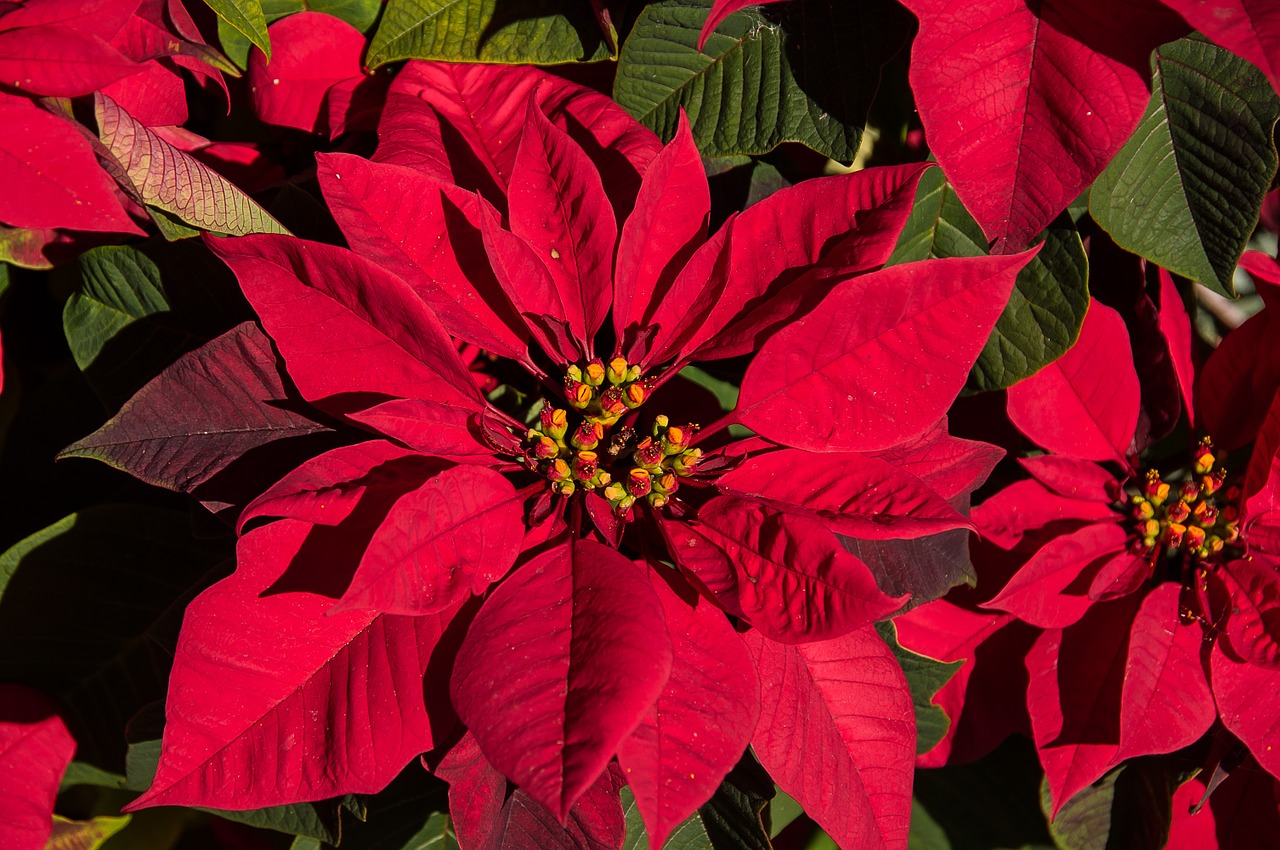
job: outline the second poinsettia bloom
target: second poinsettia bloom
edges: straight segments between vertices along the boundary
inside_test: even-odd
[[[482,796],[508,780],[563,822],[580,799],[610,785],[615,756],[656,846],[713,791],[750,743],[772,776],[847,845],[905,846],[914,740],[910,695],[889,650],[870,625],[907,601],[887,593],[838,537],[910,538],[970,525],[955,503],[985,478],[1000,451],[947,435],[944,418],[1030,255],[944,260],[884,268],[908,214],[923,164],[880,169],[808,182],[772,195],[708,234],[710,203],[705,171],[685,122],[667,146],[603,96],[541,72],[522,69],[411,64],[391,86],[377,156],[319,155],[319,184],[352,250],[283,236],[209,240],[237,277],[303,398],[368,437],[307,460],[244,510],[238,573],[193,603],[175,669],[162,764],[143,804],[208,802],[218,757],[191,743],[230,733],[208,731],[186,683],[218,673],[200,653],[239,617],[221,608],[237,597],[251,610],[286,604],[268,585],[303,591],[314,640],[352,641],[342,628],[395,648],[387,685],[399,694],[426,675],[428,701],[403,709],[411,720],[395,743],[325,754],[329,772],[244,796],[255,805],[324,797],[383,785],[416,754],[435,749],[455,793]],[[810,731],[849,777],[858,771],[860,740],[885,763],[837,795],[809,785],[799,752],[772,734],[799,697],[830,702],[830,716]],[[727,412],[681,372],[688,364],[749,356],[736,405]],[[870,725],[844,728],[860,693],[884,703]],[[832,692],[831,664],[860,671]],[[482,395],[468,368],[480,368],[498,389]],[[485,352],[475,365],[458,358],[464,343]],[[488,827],[461,819],[459,837]]]

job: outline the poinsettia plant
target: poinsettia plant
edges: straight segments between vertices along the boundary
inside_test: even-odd
[[[1010,2],[670,0],[592,3],[231,0],[22,0],[0,4],[0,151],[11,179],[0,182],[0,469],[15,494],[0,514],[0,788],[15,816],[0,826],[4,846],[288,846],[520,848],[1082,847],[1245,847],[1280,824],[1277,736],[1276,365],[1270,330],[1274,286],[1278,20],[1265,4],[1242,2]]]

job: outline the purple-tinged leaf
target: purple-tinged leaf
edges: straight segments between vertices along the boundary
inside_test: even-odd
[[[722,612],[691,592],[680,593],[657,570],[650,573],[651,584],[661,599],[674,651],[672,673],[665,689],[634,731],[618,746],[618,757],[644,822],[651,847],[662,847],[669,833],[710,797],[744,752],[755,730],[759,713],[760,687],[751,654]]]
[[[245,809],[319,799],[346,793],[377,793],[410,761],[432,746],[431,726],[423,699],[422,678],[449,616],[396,617],[363,610],[330,615],[331,599],[314,593],[264,593],[306,544],[311,524],[282,519],[251,532],[239,542],[237,573],[207,590],[187,607],[165,707],[167,719],[159,767],[150,789],[128,807],[179,805]]]
[[[255,233],[289,233],[286,229],[233,183],[163,139],[115,104],[109,97],[99,93],[95,95],[95,112],[101,141],[119,164],[132,189],[143,203],[172,215],[189,225],[203,230],[232,235]]]
[[[585,539],[553,548],[521,567],[490,595],[472,623],[455,662],[450,690],[455,708],[492,764],[557,818],[566,819],[572,806],[605,770],[620,741],[633,731],[661,692],[671,672],[672,652],[659,602],[641,568],[613,550]]]
[[[1137,424],[1140,399],[1139,383],[1124,322],[1116,311],[1092,300],[1077,341],[1068,352],[1033,376],[1012,387],[1008,393],[1008,415],[1017,427],[1035,442],[1053,452],[1075,458],[1098,461],[1115,460],[1123,464]]]
[[[278,441],[332,430],[317,419],[297,411],[305,406],[287,396],[269,340],[252,323],[244,323],[178,360],[145,386],[101,429],[63,450],[62,457],[91,457],[128,472],[149,483],[175,490],[192,491],[253,449]]]
[[[762,685],[760,722],[753,739],[753,749],[768,772],[840,846],[870,850],[903,850],[907,847],[915,741],[914,711],[910,691],[898,662],[871,625],[836,639],[793,646],[777,643],[754,631],[742,636],[758,665]]]
[[[1011,257],[939,259],[890,267],[838,285],[811,314],[779,331],[763,346],[747,370],[734,416],[740,424],[785,445],[816,451],[867,451],[887,448],[920,435],[936,423],[958,393],[1011,292],[1018,270],[1034,255],[1034,251]]]
[[[367,608],[390,614],[420,615],[443,611],[484,590],[508,571],[520,553],[524,534],[523,501],[511,483],[499,473],[479,466],[461,465],[444,470],[394,503],[369,544],[349,588],[334,611]]]

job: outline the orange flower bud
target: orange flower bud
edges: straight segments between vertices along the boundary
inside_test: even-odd
[[[646,397],[646,389],[642,382],[637,382],[628,385],[625,389],[623,395],[623,399],[624,403],[628,409],[635,409],[642,405]]]
[[[596,475],[598,468],[598,455],[591,451],[579,451],[573,463],[573,477],[584,483],[590,482]]]
[[[605,418],[615,420],[626,412],[627,408],[623,400],[623,393],[618,387],[609,387],[603,391],[600,397],[600,406]]]
[[[607,376],[610,383],[615,386],[622,384],[626,381],[629,368],[626,359],[620,356],[616,356],[608,363]]]
[[[571,382],[566,382],[566,394],[569,402],[575,409],[582,410],[586,409],[590,404],[594,396],[592,388],[583,383]]]
[[[660,469],[663,454],[660,444],[652,438],[645,438],[637,447],[633,455],[633,459],[637,465],[653,470]]]
[[[542,409],[539,415],[542,433],[556,440],[562,440],[567,432],[568,424],[567,411],[546,405]]]
[[[533,448],[534,456],[540,460],[544,460],[557,457],[559,453],[559,447],[555,441],[548,437],[540,435],[534,439]]]
[[[1143,499],[1140,501],[1135,500],[1132,513],[1135,519],[1144,520],[1151,519],[1154,515],[1154,507],[1147,501]]]
[[[582,381],[592,387],[598,387],[603,383],[606,375],[606,369],[603,362],[600,358],[595,358],[588,362],[583,370],[583,376]]]
[[[551,462],[547,469],[546,474],[547,478],[553,482],[559,482],[571,479],[572,472],[568,464],[562,459],[558,458]]]
[[[696,470],[697,464],[702,455],[701,449],[694,448],[686,451],[674,458],[671,463],[671,468],[677,475],[686,476],[693,474]]]
[[[634,497],[638,498],[648,495],[652,489],[652,483],[650,473],[648,470],[641,468],[634,468],[628,473],[627,489],[628,493]]]
[[[1208,438],[1204,438],[1200,443],[1193,456],[1195,471],[1199,474],[1205,474],[1211,471],[1216,461],[1213,451],[1212,441]]]
[[[1181,545],[1187,527],[1178,523],[1170,523],[1166,528],[1163,536],[1162,541],[1166,546],[1177,547]]]
[[[1191,525],[1187,527],[1184,537],[1184,543],[1188,548],[1193,550],[1198,549],[1202,546],[1206,538],[1205,530],[1198,526]]]
[[[1183,522],[1190,516],[1191,510],[1185,501],[1177,501],[1169,506],[1166,511],[1166,518],[1173,522]]]
[[[596,422],[584,422],[573,432],[570,442],[574,448],[581,450],[594,450],[598,445],[604,434],[603,426]]]

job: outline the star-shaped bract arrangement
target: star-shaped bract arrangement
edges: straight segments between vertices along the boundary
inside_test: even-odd
[[[199,596],[187,610],[171,680],[161,766],[138,806],[172,804],[246,808],[379,790],[422,752],[450,782],[459,841],[476,847],[516,805],[560,829],[619,831],[618,786],[629,782],[655,847],[715,789],[749,743],[774,778],[846,847],[906,847],[914,740],[912,702],[901,670],[871,624],[907,602],[885,592],[839,537],[912,538],[969,525],[962,509],[1001,451],[948,435],[944,419],[1030,254],[883,266],[909,213],[923,164],[870,170],[783,189],[707,234],[710,193],[687,125],[665,146],[604,96],[535,69],[410,63],[390,87],[376,156],[319,155],[319,182],[351,250],[274,234],[206,241],[235,273],[299,393],[364,438],[307,459],[242,510],[236,573]],[[736,406],[724,413],[679,374],[685,365],[730,358],[747,363]],[[250,327],[214,343],[228,388],[262,358]],[[131,406],[104,429],[128,427]]]

